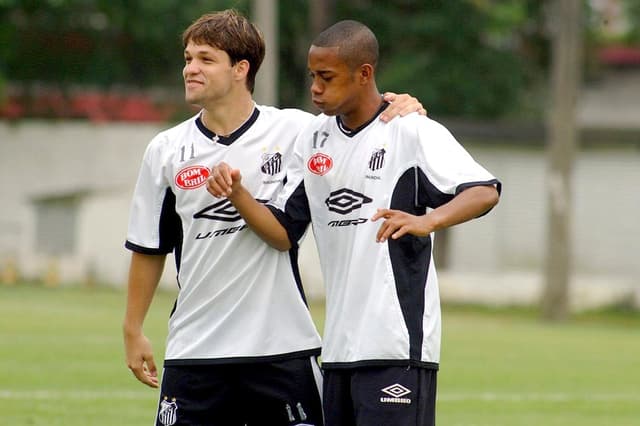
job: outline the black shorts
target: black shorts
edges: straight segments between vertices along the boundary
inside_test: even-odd
[[[411,367],[369,367],[349,369],[333,369],[324,371],[324,409],[326,426],[395,426],[399,425],[428,426],[435,426],[435,414],[437,370]]]
[[[162,379],[160,399],[156,421],[157,426],[185,425],[212,426],[280,426],[307,425],[323,426],[321,399],[321,374],[316,359],[313,357],[273,362],[242,364],[171,366],[165,366]]]

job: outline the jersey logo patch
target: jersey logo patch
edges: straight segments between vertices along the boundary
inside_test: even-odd
[[[242,219],[241,216],[229,200],[226,198],[208,206],[192,215],[194,219],[206,219],[227,222],[234,222]],[[259,203],[266,204],[268,200],[256,199]]]
[[[282,153],[277,152],[273,154],[266,153],[262,155],[261,172],[272,176],[281,172],[282,164]]]
[[[384,158],[386,151],[383,147],[378,150],[376,150],[372,153],[368,166],[371,171],[375,171],[383,167],[384,163]]]
[[[191,166],[181,170],[176,174],[175,181],[176,186],[181,189],[186,190],[190,190],[195,189],[205,184],[210,173],[209,169],[203,166]]]
[[[331,192],[325,202],[329,210],[344,215],[349,213],[362,207],[362,204],[371,203],[372,199],[363,194],[354,191],[346,188],[343,188],[338,190]]]
[[[166,426],[170,426],[175,424],[177,420],[177,411],[178,407],[175,398],[172,398],[170,402],[166,396],[160,404],[158,415],[158,419],[161,424]]]
[[[232,222],[240,220],[241,216],[227,198],[210,205],[199,211],[192,216],[196,219],[207,219],[228,222]]]
[[[388,396],[380,398],[380,402],[384,403],[401,404],[411,404],[411,399],[405,396],[411,393],[411,390],[397,383],[390,386],[386,387],[380,390]]]
[[[320,176],[322,176],[329,172],[333,165],[333,160],[328,155],[321,153],[317,153],[310,157],[307,163],[307,166],[310,172]]]

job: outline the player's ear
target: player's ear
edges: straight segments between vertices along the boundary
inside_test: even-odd
[[[361,84],[365,84],[374,79],[374,67],[369,64],[364,64],[360,66],[359,72],[359,76]]]
[[[237,79],[241,80],[246,78],[248,74],[250,67],[250,63],[246,60],[245,59],[238,61],[234,66],[234,72]]]

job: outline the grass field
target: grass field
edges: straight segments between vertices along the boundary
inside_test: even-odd
[[[445,307],[443,314],[443,348],[439,381],[438,426],[570,426],[635,426],[640,424],[640,315],[636,313],[598,313],[581,315],[562,325],[551,325],[540,322],[533,312],[498,310],[463,307]],[[0,424],[13,425],[115,426],[152,425],[157,392],[138,383],[125,367],[120,326],[124,307],[125,293],[111,289],[55,289],[21,285],[12,287],[0,286]],[[146,332],[154,344],[157,361],[161,362],[167,318],[175,295],[161,291],[155,300],[146,323]],[[323,306],[314,304],[313,311],[320,325]]]

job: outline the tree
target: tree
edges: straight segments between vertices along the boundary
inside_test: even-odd
[[[188,2],[169,0],[60,0],[52,1],[14,0],[0,3],[0,15],[2,67],[5,75],[12,82],[27,84],[34,81],[64,86],[77,85],[93,85],[108,87],[116,84],[149,87],[155,85],[180,86],[182,62],[181,32],[199,15],[212,10],[235,7],[246,13],[248,1],[197,0]]]
[[[569,284],[571,272],[571,217],[572,197],[571,182],[577,137],[577,133],[575,116],[577,95],[581,79],[582,59],[582,30],[583,26],[582,7],[582,0],[555,0],[551,14],[553,35],[553,48],[551,94],[552,105],[548,123],[549,135],[548,162],[548,191],[549,208],[548,212],[546,282],[542,301],[543,317],[552,320],[562,320],[568,316],[569,295]]]
[[[362,21],[373,29],[379,37],[382,59],[378,77],[382,90],[406,91],[416,95],[436,114],[488,118],[517,114],[525,108],[536,111],[529,99],[522,96],[535,82],[545,78],[546,40],[543,36],[541,13],[543,2],[535,0],[429,0],[355,0],[348,2],[329,0],[279,0],[279,38],[278,103],[289,108],[308,106],[306,54],[311,38],[331,21],[350,18]],[[201,13],[233,7],[250,16],[250,7],[256,0],[195,0],[187,2],[171,0],[0,0],[0,72],[10,85],[32,86],[34,82],[62,87],[95,86],[106,89],[116,86],[141,88],[162,87],[181,92],[180,70],[182,66],[180,36],[185,27]]]
[[[282,11],[280,15],[279,34],[280,43],[279,47],[280,57],[279,82],[279,104],[283,107],[294,107],[303,108],[306,104],[308,88],[307,55],[311,34],[308,23],[310,10],[309,2],[305,0],[280,0],[279,4]]]
[[[454,1],[438,0],[426,2],[406,0],[393,2],[382,0],[361,0],[353,2],[340,2],[337,12],[338,18],[355,18],[366,22],[376,33],[380,42],[381,62],[379,73],[379,84],[386,89],[410,92],[434,107],[439,115],[456,115],[482,117],[494,117],[513,112],[517,107],[520,93],[527,83],[527,58],[518,54],[523,32],[512,31],[531,20],[529,2],[523,1],[495,2],[491,1]]]

